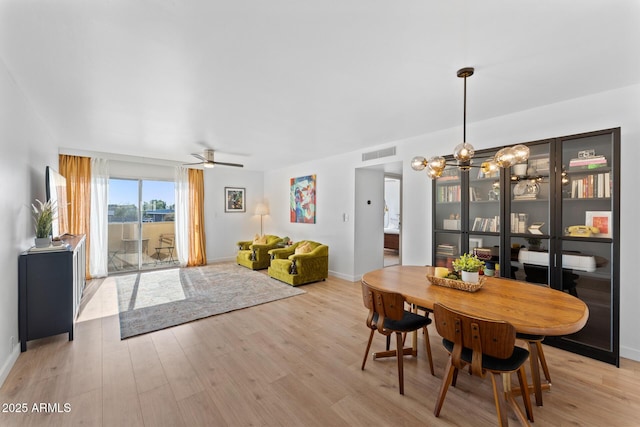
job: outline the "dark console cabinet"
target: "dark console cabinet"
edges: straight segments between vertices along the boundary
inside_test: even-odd
[[[69,250],[61,251],[45,251],[35,252],[27,251],[20,255],[19,260],[19,334],[21,345],[21,351],[27,351],[27,341],[64,333],[69,333],[69,340],[73,340],[74,324],[85,282],[85,236],[76,236],[65,240],[70,246]]]

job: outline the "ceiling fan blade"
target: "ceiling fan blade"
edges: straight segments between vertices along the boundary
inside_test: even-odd
[[[243,165],[241,164],[234,163],[230,163],[214,161],[212,162],[215,164],[227,166],[239,167],[243,167]]]
[[[193,153],[191,155],[199,159],[204,162],[210,161],[208,159],[204,157],[201,154]]]
[[[204,163],[202,162],[199,162],[195,163],[185,163],[182,165],[201,165]]]

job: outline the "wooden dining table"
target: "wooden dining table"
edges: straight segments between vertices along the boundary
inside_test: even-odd
[[[500,277],[485,277],[483,286],[474,293],[433,284],[427,279],[427,275],[433,275],[436,268],[429,266],[412,266],[398,265],[375,270],[364,274],[361,281],[380,290],[400,293],[408,303],[431,310],[435,303],[440,303],[452,309],[477,317],[493,320],[507,321],[514,326],[517,332],[525,334],[549,336],[559,336],[574,333],[583,328],[587,321],[589,314],[588,308],[583,301],[567,293],[547,287]],[[538,369],[531,374],[534,390],[538,396],[542,388]],[[413,348],[403,354],[416,354],[418,336],[414,335]],[[531,358],[537,361],[537,346],[531,346]]]

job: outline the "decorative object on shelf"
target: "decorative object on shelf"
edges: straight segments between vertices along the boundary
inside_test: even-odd
[[[255,215],[259,215],[260,216],[261,226],[261,230],[260,235],[263,235],[263,218],[264,216],[269,214],[269,210],[267,205],[264,203],[258,203],[255,210]]]
[[[538,183],[534,180],[527,180],[525,181],[521,181],[516,184],[513,189],[514,198],[517,200],[536,199],[539,193],[540,187]]]
[[[471,282],[469,281],[438,277],[431,275],[427,275],[427,278],[432,284],[440,286],[445,287],[461,290],[469,292],[475,292],[482,288],[485,280],[486,280],[484,276],[478,280]]]
[[[475,154],[475,150],[473,146],[466,142],[466,113],[467,95],[466,97],[467,78],[474,74],[474,67],[466,67],[457,71],[457,76],[464,79],[463,129],[463,142],[454,148],[453,156],[457,162],[452,164],[448,164],[443,156],[434,156],[427,159],[421,156],[414,157],[411,162],[411,166],[414,170],[419,171],[426,169],[427,175],[432,179],[440,177],[447,166],[456,166],[463,171],[468,171],[473,166],[472,161]],[[512,147],[507,147],[503,148],[496,153],[493,159],[483,161],[480,166],[483,173],[490,174],[500,168],[507,168],[517,164],[526,162],[529,157],[529,148],[521,143]]]
[[[582,225],[575,225],[573,226],[566,227],[565,234],[571,237],[591,237],[595,234],[601,233],[597,227]]]
[[[611,211],[585,211],[585,224],[590,227],[599,229],[593,233],[597,233],[595,237],[601,237],[608,238],[612,237],[611,218]]]
[[[451,263],[455,271],[461,273],[461,279],[466,282],[477,282],[479,278],[479,271],[481,270],[485,263],[476,256],[471,254],[465,253]]]
[[[496,258],[499,254],[497,247],[491,248],[477,247],[473,249],[474,256],[475,255],[481,260],[485,261],[485,269],[486,267],[486,261],[487,261],[491,260],[494,256],[495,254]]]
[[[225,212],[246,212],[246,207],[245,203],[246,199],[245,188],[231,187],[225,187]]]
[[[56,211],[56,204],[51,199],[44,203],[37,199],[36,200],[38,206],[32,204],[34,223],[36,235],[35,240],[35,245],[37,248],[41,248],[50,246],[51,242],[52,226]]]
[[[500,199],[500,183],[499,181],[495,181],[492,185],[492,189],[488,192],[488,199],[492,201],[499,201]]]
[[[513,166],[512,167],[512,172],[514,176],[518,177],[522,177],[527,175],[528,165],[527,163],[519,163]]]
[[[529,250],[537,251],[541,249],[541,239],[537,237],[530,237],[525,239],[527,242],[529,246]]]
[[[541,229],[544,224],[544,222],[536,222],[532,224],[528,227],[528,229],[529,233],[537,235],[542,235],[543,233]]]

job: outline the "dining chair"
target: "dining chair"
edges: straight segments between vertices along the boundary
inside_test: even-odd
[[[395,354],[397,361],[400,394],[404,394],[403,367],[404,343],[403,335],[423,328],[426,351],[429,362],[431,374],[435,376],[434,372],[432,356],[427,326],[432,323],[432,319],[405,310],[405,300],[402,294],[383,291],[362,283],[363,303],[369,310],[366,324],[371,330],[364,356],[361,369],[364,370],[373,338],[376,331],[388,337],[392,334],[396,333],[396,347]]]
[[[543,406],[542,393],[542,386],[540,374],[540,368],[541,366],[547,383],[547,387],[551,387],[551,379],[549,370],[546,361],[543,349],[542,342],[546,337],[542,335],[535,335],[516,333],[516,338],[525,342],[530,353],[530,359],[531,375],[534,394],[537,406]]]
[[[523,341],[527,344],[528,349],[530,353],[530,363],[532,383],[537,406],[543,406],[542,391],[542,386],[540,374],[540,368],[541,366],[547,383],[547,387],[551,387],[551,381],[550,372],[546,362],[542,342],[546,337],[543,335],[536,335],[516,333],[516,339]],[[540,277],[538,281],[528,280],[532,277],[527,276],[527,281],[533,284],[549,288],[545,275]],[[525,272],[528,268],[527,263],[525,265]]]
[[[439,416],[449,385],[456,385],[458,371],[470,364],[470,374],[483,378],[490,372],[492,382],[496,409],[500,426],[508,426],[507,404],[510,406],[522,424],[528,426],[527,418],[533,422],[533,414],[524,367],[529,354],[527,350],[515,345],[516,329],[508,322],[477,318],[451,309],[437,302],[434,306],[434,316],[438,333],[443,337],[443,346],[450,353],[434,411],[435,417]],[[510,387],[510,376],[511,372],[517,372],[518,378],[527,416],[525,416],[513,397]]]

